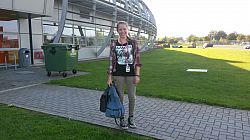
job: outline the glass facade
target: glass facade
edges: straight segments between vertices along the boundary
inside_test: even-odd
[[[87,21],[91,20],[93,18],[88,16],[89,17],[82,17],[83,11],[81,10],[78,11],[77,9],[81,9],[81,7],[76,5],[75,5],[68,6],[72,8],[68,9],[68,15],[66,21],[66,23],[60,41],[62,43],[71,43],[76,44],[80,46],[80,48],[84,47],[91,48],[98,48],[102,46],[105,40],[109,33],[110,27],[108,26],[100,26],[96,27],[93,22],[93,24],[83,24]],[[44,42],[51,42],[53,41],[53,37],[55,37],[58,29],[58,26],[59,16],[58,19],[55,23],[43,21]],[[129,26],[131,27],[128,28],[132,30],[133,31],[130,31],[129,35],[132,39],[133,38],[137,37],[138,28]],[[147,41],[147,37],[144,35],[140,35],[138,43],[142,44]],[[61,9],[57,7],[54,7],[55,14],[60,14]],[[111,39],[117,39],[118,35],[115,28],[114,34]],[[123,5],[118,5],[121,7],[125,7],[124,3]],[[96,18],[99,19],[98,15]],[[102,20],[106,20],[104,19],[102,18]],[[110,3],[110,0],[106,0],[109,1]]]
[[[91,2],[89,4],[91,5],[81,5],[84,3],[77,2],[69,3],[68,8],[64,29],[61,37],[59,41],[61,43],[70,43],[75,44],[80,46],[80,52],[84,53],[84,58],[89,57],[97,57],[96,53],[98,52],[100,48],[104,45],[105,41],[109,34],[111,28],[113,13],[112,15],[112,10],[108,11],[102,11],[100,6],[103,4],[96,4],[96,10],[94,11],[91,6],[93,6]],[[55,0],[54,14],[55,16],[48,18],[43,19],[43,38],[45,43],[52,42],[57,33],[58,27],[60,20],[62,12],[62,7],[56,5],[60,5],[59,1]],[[129,23],[129,36],[132,38],[138,38],[138,42],[140,46],[144,45],[148,40],[149,38],[147,34],[147,30],[139,29],[138,24],[139,20],[135,20],[134,23]],[[115,27],[114,32],[112,36],[111,35],[111,40],[118,39],[118,34]],[[125,3],[118,2],[118,7],[125,8]],[[108,51],[104,50],[102,56],[106,56]],[[133,4],[133,10],[136,10],[136,4]],[[126,18],[120,18],[120,20],[126,20]],[[107,0],[107,2],[114,2],[111,0]],[[141,32],[138,37],[138,31]],[[82,57],[81,53],[79,53],[79,56]],[[107,44],[106,48],[110,47]]]
[[[66,24],[64,27],[63,34],[62,34],[60,42],[64,43],[68,43],[73,44],[73,30],[72,25]]]
[[[51,43],[53,41],[53,37],[55,37],[56,33],[57,33],[58,27],[56,23],[50,22],[43,22],[43,29],[44,43]]]
[[[80,46],[81,47],[92,47],[98,45],[98,44],[100,45],[104,38],[104,32],[102,29],[98,29],[96,32],[96,29],[92,27],[87,27],[75,25],[66,24],[64,28],[63,33],[60,40],[61,43],[67,43],[76,44]],[[53,37],[55,37],[57,32],[58,28],[57,24],[50,22],[43,22],[43,26],[44,40],[45,43],[49,43],[53,41]],[[95,41],[96,43],[95,39],[99,40],[98,41],[98,43],[96,45]],[[96,39],[96,33],[98,37]]]
[[[8,21],[0,21],[0,64],[7,63],[13,63],[14,61],[14,55],[17,56],[19,45],[18,28],[18,21],[16,20],[12,20]]]

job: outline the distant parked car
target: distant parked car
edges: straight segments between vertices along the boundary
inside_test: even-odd
[[[176,45],[172,45],[172,48],[178,48],[180,46]]]
[[[172,45],[172,48],[184,48],[182,46],[174,45]]]
[[[243,42],[239,45],[244,46],[245,46],[250,44],[250,42]]]
[[[244,48],[245,49],[250,49],[250,43],[249,45],[245,45]]]
[[[187,46],[187,48],[195,48],[195,46],[191,45],[192,46]]]
[[[155,45],[154,48],[157,48],[160,49],[164,47],[161,45]]]

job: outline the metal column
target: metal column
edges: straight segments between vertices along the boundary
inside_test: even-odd
[[[64,29],[65,22],[67,14],[68,2],[68,0],[62,0],[62,13],[58,29],[56,36],[53,41],[53,43],[58,43],[59,42]]]

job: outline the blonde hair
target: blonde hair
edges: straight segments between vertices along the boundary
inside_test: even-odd
[[[117,24],[116,29],[117,27],[117,32],[118,30],[118,26],[122,24],[126,25],[127,29],[128,27],[128,23],[125,21],[118,21]]]

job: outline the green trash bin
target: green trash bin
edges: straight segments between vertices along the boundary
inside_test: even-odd
[[[63,77],[66,77],[67,75],[67,71],[72,71],[73,75],[77,73],[76,66],[77,68],[78,58],[78,50],[79,50],[78,46],[72,44],[62,43],[52,43],[48,44],[44,44],[41,48],[44,50],[45,65],[48,77],[49,76],[51,76],[51,72],[54,71],[56,71],[60,73],[62,72]]]

